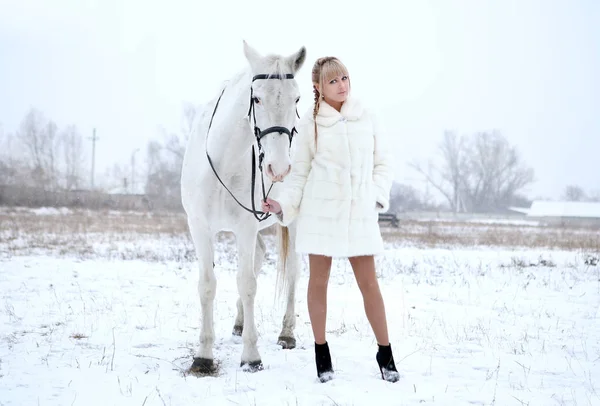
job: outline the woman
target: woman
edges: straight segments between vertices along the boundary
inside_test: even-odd
[[[333,378],[333,370],[326,334],[327,288],[333,256],[348,258],[362,294],[366,315],[377,339],[378,349],[376,357],[383,379],[395,383],[399,378],[388,337],[385,309],[375,272],[374,255],[384,250],[378,223],[378,212],[388,211],[392,176],[388,152],[373,116],[358,100],[350,96],[350,80],[346,67],[335,56],[317,59],[312,71],[313,92],[315,96],[313,109],[300,120],[293,165],[286,187],[277,200],[269,198],[262,203],[263,211],[275,213],[280,223],[285,226],[297,220],[297,252],[308,254],[310,271],[307,300],[314,337],[317,374],[322,383]]]

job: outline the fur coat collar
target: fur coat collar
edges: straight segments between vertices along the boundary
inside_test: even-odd
[[[342,104],[342,108],[339,112],[325,101],[321,99],[318,113],[316,119],[317,124],[326,127],[330,127],[342,119],[345,119],[351,121],[357,121],[363,114],[364,108],[358,99],[349,96],[346,101]],[[312,119],[312,114],[310,116]]]

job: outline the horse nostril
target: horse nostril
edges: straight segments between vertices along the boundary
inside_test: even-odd
[[[271,164],[270,163],[267,167],[267,174],[271,176],[275,176],[274,175],[273,169]]]

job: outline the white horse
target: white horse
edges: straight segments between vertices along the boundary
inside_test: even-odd
[[[238,252],[237,286],[239,294],[233,334],[242,336],[243,346],[241,365],[244,370],[255,371],[263,369],[257,343],[254,308],[258,274],[264,258],[266,247],[258,231],[276,224],[275,218],[260,212],[261,201],[269,191],[275,193],[291,169],[290,149],[294,133],[300,92],[294,76],[304,63],[306,52],[304,46],[291,56],[269,55],[263,57],[244,41],[244,53],[249,65],[224,84],[219,96],[207,104],[197,119],[184,156],[181,178],[182,203],[188,218],[188,224],[199,262],[199,282],[198,289],[201,307],[200,347],[194,357],[191,371],[212,375],[216,370],[213,353],[214,334],[213,321],[213,307],[217,281],[214,270],[214,238],[221,230],[235,233]],[[287,305],[278,342],[283,348],[294,348],[295,308],[296,282],[301,259],[292,249],[295,237],[295,227],[283,228],[278,225],[278,281],[281,289],[287,293]]]

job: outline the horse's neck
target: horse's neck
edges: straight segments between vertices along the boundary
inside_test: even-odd
[[[248,208],[250,203],[246,198],[246,193],[251,186],[252,162],[252,148],[255,143],[255,138],[252,130],[254,123],[248,121],[248,112],[250,105],[251,72],[247,70],[239,73],[224,86],[225,91],[217,107],[212,127],[208,134],[207,146],[209,153],[223,180],[227,185],[232,186],[231,177],[235,176],[237,184],[232,189],[239,199],[243,196],[244,203]],[[255,193],[257,209],[260,210],[260,200],[262,196],[261,173],[257,166],[255,172]],[[271,187],[271,181],[264,175],[264,185],[267,190]],[[258,151],[255,151],[257,155],[255,165],[258,166]],[[214,103],[209,114],[213,113]],[[277,185],[273,185],[275,190]]]
[[[208,147],[211,154],[217,157],[222,157],[226,156],[230,160],[243,156],[251,149],[254,139],[247,117],[250,100],[251,75],[249,70],[244,70],[232,78],[224,87],[224,92],[218,103],[211,128],[208,134]],[[212,117],[213,110],[209,113]]]

